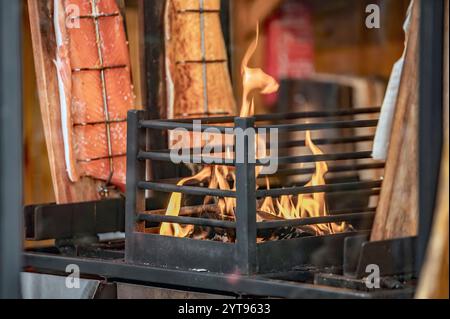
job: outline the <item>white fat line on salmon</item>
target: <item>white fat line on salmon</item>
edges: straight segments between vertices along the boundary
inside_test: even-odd
[[[71,125],[72,127],[70,112],[67,100],[67,96],[66,87],[64,81],[64,74],[63,74],[65,66],[60,56],[60,50],[62,50],[64,45],[64,39],[61,27],[60,14],[65,11],[63,10],[61,0],[54,0],[54,23],[56,43],[56,60],[53,61],[56,67],[58,84],[60,106],[61,118],[61,123],[63,139],[64,151],[66,170],[71,181],[74,182],[78,180],[78,175],[73,165],[73,152],[71,142]],[[65,22],[65,15],[63,20]],[[66,83],[70,86],[70,83]],[[69,76],[70,79],[71,74]]]

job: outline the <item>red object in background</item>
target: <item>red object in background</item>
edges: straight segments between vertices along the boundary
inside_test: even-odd
[[[279,81],[283,79],[298,79],[307,78],[315,72],[314,65],[314,38],[311,8],[305,3],[293,0],[289,0],[283,2],[279,10],[271,17],[267,20],[265,25],[267,37],[266,50],[267,54],[264,69],[272,76]],[[275,104],[277,98],[277,94],[273,94],[265,97],[267,105]]]

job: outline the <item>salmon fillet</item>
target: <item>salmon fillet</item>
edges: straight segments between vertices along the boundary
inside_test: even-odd
[[[54,19],[57,49],[57,56],[55,62],[57,68],[66,166],[70,180],[75,183],[82,177],[90,177],[110,183],[123,191],[125,187],[126,177],[126,124],[127,112],[134,108],[135,99],[132,86],[129,54],[123,19],[115,0],[54,0]]]
[[[220,20],[221,0],[167,0],[165,11],[165,50],[167,109],[168,118],[202,117],[228,115],[236,115],[236,106],[228,66],[228,58]],[[193,141],[201,141],[201,135],[189,133],[180,136],[181,142],[177,140],[177,136],[170,132],[169,139],[169,148],[182,147],[194,147]],[[218,134],[216,141],[221,138]],[[206,143],[200,142],[202,146]]]
[[[228,58],[220,20],[220,14],[221,0],[206,0],[202,2],[198,0],[168,0],[166,4],[165,17],[165,41],[167,102],[167,113],[169,118],[195,117],[217,115],[231,115],[236,113],[236,107],[227,63]]]

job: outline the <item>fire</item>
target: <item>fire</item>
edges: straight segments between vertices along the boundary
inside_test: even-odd
[[[272,198],[266,198],[263,203],[260,210],[284,219],[292,219],[327,216],[328,214],[326,204],[325,193],[315,193],[313,194],[301,194],[297,196],[289,195],[283,196],[276,200],[276,209]],[[328,171],[328,166],[326,162],[315,162],[316,169],[311,179],[304,187],[312,187],[326,185],[325,176]],[[347,225],[343,222],[341,225],[335,224],[330,224],[314,225],[313,227],[317,233],[322,235],[335,233],[345,231]],[[323,155],[321,149],[316,146],[312,140],[311,131],[306,131],[306,145],[314,155]],[[266,179],[267,188],[270,189],[269,181]]]
[[[259,38],[259,25],[257,25],[256,37],[248,49],[243,59],[241,67],[241,72],[243,79],[243,98],[240,117],[249,117],[254,115],[254,100],[251,96],[251,93],[256,90],[263,94],[271,94],[277,92],[279,88],[279,85],[276,80],[267,74],[260,68],[250,68],[248,65],[258,46]]]
[[[188,237],[193,232],[194,228],[192,225],[184,226],[178,225],[180,224],[162,223],[160,230],[160,234],[162,235],[178,237]],[[182,193],[172,193],[166,212],[166,216],[179,216],[181,208]],[[191,181],[197,181],[201,182],[210,177],[211,173],[211,167],[206,167],[200,172],[194,176],[183,179],[176,185],[182,186]]]
[[[258,210],[283,219],[293,219],[324,216],[328,215],[324,192],[315,194],[303,194],[296,196],[283,196],[277,199],[265,198]],[[257,26],[256,37],[248,49],[243,60],[241,68],[243,80],[243,96],[240,117],[249,117],[254,115],[254,99],[252,93],[270,94],[278,91],[280,85],[260,68],[250,68],[248,65],[258,45],[259,37],[259,27]],[[182,186],[191,181],[203,182],[209,180],[209,189],[235,190],[235,169],[225,166],[214,165],[203,168],[196,176],[183,179],[177,185]],[[194,231],[194,226],[182,226],[177,224],[163,223],[160,229],[160,235],[180,237],[189,237]],[[222,218],[235,219],[236,198],[221,198],[216,201]],[[326,162],[317,162],[315,172],[306,187],[325,185],[325,174],[329,171]],[[166,212],[167,216],[178,216],[181,209],[182,194],[174,193],[171,197]],[[346,227],[345,222],[341,225],[331,224],[312,226],[318,234],[330,234],[344,231]],[[266,144],[261,138],[257,136],[255,145],[257,157],[262,158],[267,155]],[[306,134],[306,145],[314,155],[320,155],[324,153],[313,143],[309,130]],[[215,199],[207,196],[203,202],[207,204]],[[232,158],[233,154],[226,152],[224,157]],[[255,176],[259,176],[261,169],[257,167]],[[270,180],[266,177],[267,188],[270,189]]]

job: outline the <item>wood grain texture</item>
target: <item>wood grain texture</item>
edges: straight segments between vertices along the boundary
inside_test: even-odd
[[[408,35],[408,45],[395,113],[383,185],[371,237],[371,241],[390,239],[417,235],[418,225],[418,120],[418,93],[419,43],[418,37],[419,31],[419,4],[417,0],[413,8],[411,26]]]
[[[35,64],[37,85],[45,136],[50,163],[50,167],[56,200],[59,204],[95,200],[99,199],[98,187],[102,184],[88,177],[84,177],[78,182],[74,183],[69,180],[66,170],[64,158],[64,149],[61,125],[61,119],[56,69],[53,62],[56,56],[55,51],[56,47],[53,24],[51,19],[53,10],[53,1],[45,0],[28,0],[28,6]]]
[[[41,115],[37,93],[34,62],[28,11],[28,7],[23,5],[23,59],[23,109],[24,145],[24,204],[29,205],[43,203],[51,203],[55,201],[51,175]]]

